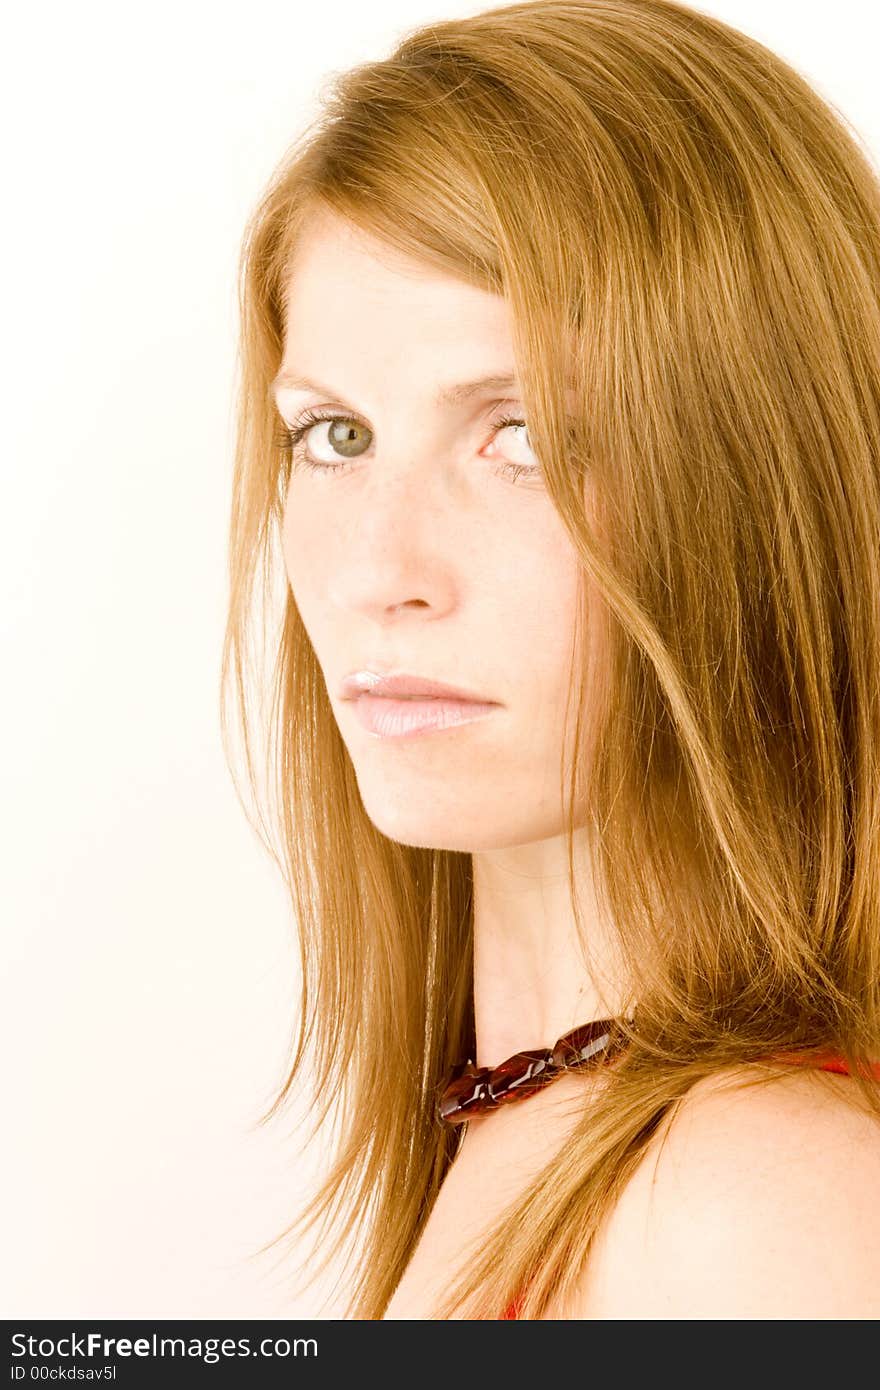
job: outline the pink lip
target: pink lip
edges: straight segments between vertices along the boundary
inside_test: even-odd
[[[371,733],[383,738],[405,738],[452,728],[480,719],[500,708],[499,704],[434,697],[422,698],[395,698],[364,693],[355,699],[354,711],[361,724]]]
[[[482,718],[500,707],[499,703],[472,692],[431,679],[400,672],[381,675],[369,667],[351,673],[340,685],[340,698],[354,702],[354,711],[360,723],[371,733],[382,738],[404,738],[451,728]]]
[[[482,706],[494,706],[498,703],[488,700],[479,694],[426,678],[400,673],[380,676],[367,669],[351,673],[342,683],[339,692],[342,699],[356,700],[367,694],[372,698],[395,698],[418,697],[476,703]]]

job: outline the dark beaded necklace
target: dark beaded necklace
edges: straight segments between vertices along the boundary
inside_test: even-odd
[[[563,1035],[552,1048],[518,1052],[494,1068],[476,1067],[470,1058],[453,1068],[442,1091],[437,1111],[438,1120],[447,1125],[456,1126],[466,1122],[473,1115],[533,1094],[565,1071],[598,1065],[609,1060],[620,1051],[625,1042],[614,1018],[589,1022]]]

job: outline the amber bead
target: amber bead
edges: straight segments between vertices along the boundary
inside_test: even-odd
[[[600,1063],[608,1059],[616,1049],[615,1020],[596,1020],[573,1029],[558,1040],[553,1048],[518,1052],[495,1067],[478,1067],[470,1060],[454,1068],[443,1089],[437,1112],[440,1121],[452,1126],[464,1123],[470,1116],[536,1093],[562,1072]]]

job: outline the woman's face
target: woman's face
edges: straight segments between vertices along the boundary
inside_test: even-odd
[[[409,260],[334,216],[323,214],[304,232],[290,278],[285,344],[275,397],[285,425],[295,426],[309,407],[340,419],[311,425],[297,446],[315,461],[339,465],[323,471],[295,461],[285,505],[282,543],[292,594],[322,670],[329,699],[354,768],[365,809],[378,830],[403,844],[468,851],[526,844],[560,833],[563,822],[559,785],[578,575],[575,553],[546,490],[523,427],[498,425],[504,417],[523,420],[506,300]],[[465,722],[401,736],[364,727],[355,701],[340,695],[343,678],[365,670],[413,675],[449,684],[494,703],[487,713]],[[450,388],[489,377],[514,379],[452,395]],[[369,703],[394,722],[392,705]],[[284,377],[307,378],[311,386],[286,384]]]

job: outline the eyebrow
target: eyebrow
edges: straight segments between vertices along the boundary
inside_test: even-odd
[[[498,390],[505,390],[518,384],[518,379],[514,373],[506,372],[488,375],[472,381],[443,387],[436,393],[435,402],[436,406],[455,405],[485,391]],[[320,384],[285,370],[278,373],[269,386],[274,397],[281,388],[311,390],[326,396],[338,396],[337,392]]]

